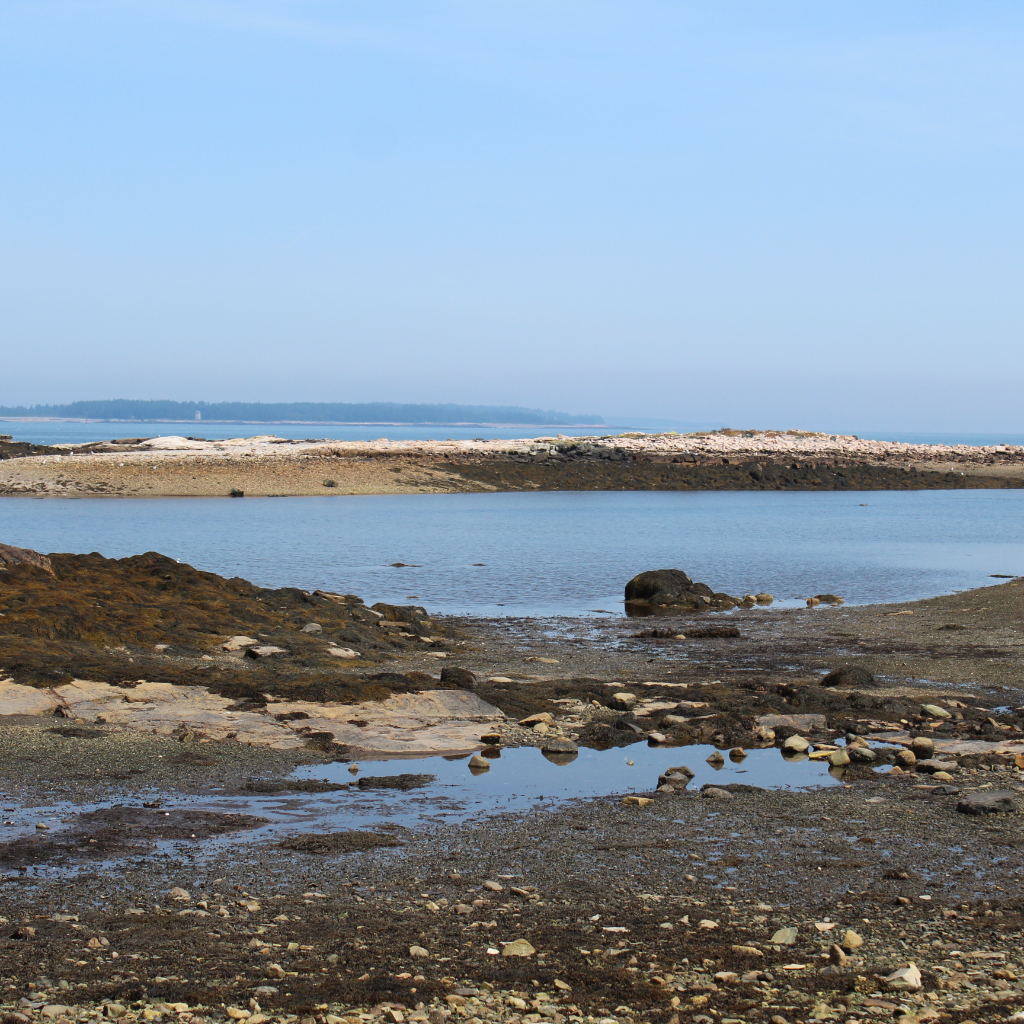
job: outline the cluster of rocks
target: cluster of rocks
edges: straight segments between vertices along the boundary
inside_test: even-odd
[[[751,607],[771,604],[774,599],[771,594],[762,593],[737,597],[724,593],[716,593],[706,584],[694,581],[680,569],[660,569],[642,572],[627,583],[625,589],[625,602],[628,608],[669,608],[683,612],[692,612],[710,610],[727,610],[737,607]]]

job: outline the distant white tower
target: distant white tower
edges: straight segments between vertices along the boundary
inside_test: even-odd
[[[201,413],[202,412],[198,411],[195,414],[195,418],[197,421],[202,419],[201,418]]]

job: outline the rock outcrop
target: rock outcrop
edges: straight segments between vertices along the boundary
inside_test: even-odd
[[[694,581],[680,569],[659,569],[642,572],[627,583],[625,590],[625,601],[627,609],[660,608],[670,608],[682,611],[722,610],[731,609],[741,603],[740,599],[724,593],[716,593],[706,584]]]
[[[32,550],[4,544],[0,544],[0,571],[15,565],[29,565],[34,566],[52,574],[52,566],[49,557]]]

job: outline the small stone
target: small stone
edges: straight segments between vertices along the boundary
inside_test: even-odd
[[[932,774],[932,779],[944,782],[953,782],[953,776],[946,771],[937,771]]]
[[[898,752],[894,758],[896,765],[902,768],[906,768],[915,767],[917,760],[917,755],[910,749],[903,749]]]
[[[274,645],[264,644],[248,648],[245,653],[245,657],[253,659],[266,658],[289,653],[285,649]]]
[[[225,1012],[230,1019],[237,1020],[245,1020],[251,1017],[251,1011],[232,1006],[227,1008]]]
[[[648,734],[648,744],[661,745],[669,742],[669,738],[663,733],[655,731]]]
[[[741,747],[737,747],[729,750],[729,756],[732,761],[743,761],[747,756],[746,750]]]
[[[223,650],[230,652],[241,650],[258,644],[259,640],[245,636],[233,636],[221,645]]]
[[[630,795],[623,798],[621,802],[624,805],[633,805],[642,807],[654,802],[652,798],[648,798],[632,795]]]
[[[572,991],[572,987],[567,983],[559,979],[554,979],[554,986],[561,991],[569,992]]]
[[[191,902],[191,896],[187,891],[180,887],[174,887],[168,891],[167,898],[173,901],[184,902]]]
[[[804,737],[798,734],[794,734],[785,740],[782,745],[782,751],[789,753],[807,753],[810,747],[809,741]]]
[[[409,955],[414,958],[425,958],[430,956],[429,951],[423,947],[418,945],[413,945],[409,947]]]
[[[721,751],[715,750],[706,759],[707,763],[712,764],[717,764],[719,765],[724,764],[725,758]]]
[[[627,692],[620,692],[612,695],[610,702],[610,706],[617,710],[631,710],[637,703],[638,699],[637,695]]]
[[[491,762],[478,754],[471,756],[467,766],[473,771],[486,772],[491,766]]]
[[[959,765],[954,761],[935,758],[926,758],[917,760],[916,767],[916,771],[930,774],[941,771],[952,773],[959,770]]]
[[[309,622],[302,628],[301,632],[309,634],[318,634],[322,632],[323,628],[321,624],[313,622]]]
[[[733,794],[727,790],[722,789],[718,787],[709,786],[701,790],[701,797],[705,799],[724,800],[730,800],[734,799]]]
[[[504,887],[499,882],[491,880],[487,880],[482,883],[482,888],[487,891],[496,892],[500,892],[504,891]]]
[[[849,929],[844,934],[842,941],[842,946],[845,950],[850,951],[862,947],[864,942],[863,938],[855,930]]]
[[[713,930],[719,928],[718,922],[708,919],[704,919],[698,922],[698,928],[704,930]]]
[[[931,757],[934,752],[934,742],[930,737],[918,736],[911,741],[910,748],[918,758],[922,757],[927,758]]]
[[[533,725],[532,729],[535,733],[543,735],[547,733],[551,727],[548,723],[543,722],[539,722]]]
[[[878,761],[878,755],[874,750],[866,746],[861,747],[854,747],[848,750],[849,759],[853,762],[863,764],[872,764]]]
[[[52,1019],[65,1016],[75,1016],[70,1007],[60,1004],[48,1004],[43,1006],[39,1012],[41,1017]]]
[[[851,760],[850,754],[845,750],[841,748],[832,752],[827,759],[832,767],[838,767],[844,766],[849,764]]]
[[[763,958],[764,954],[761,950],[756,947],[748,945],[732,945],[732,951],[738,955],[748,957]]]
[[[739,976],[737,973],[729,971],[720,971],[713,976],[715,981],[724,984],[732,983],[738,980]]]
[[[761,725],[754,728],[752,734],[755,740],[759,743],[766,745],[770,745],[775,742],[776,736],[774,729]]]
[[[848,962],[848,956],[841,946],[834,943],[830,946],[829,953],[829,960],[834,966],[842,968],[847,966]]]
[[[663,930],[674,930],[674,924],[671,922],[661,922],[658,927]]]
[[[937,705],[931,704],[922,705],[924,711],[933,717],[945,719],[948,719],[952,717],[949,711]]]
[[[286,973],[281,965],[277,963],[269,963],[264,968],[264,975],[269,978],[276,979],[283,979],[287,976]]]
[[[356,659],[361,657],[360,653],[350,648],[341,647],[332,645],[326,650],[329,656],[346,659]]]
[[[784,927],[776,931],[771,938],[770,943],[776,945],[791,945],[795,943],[798,933],[798,927]]]
[[[502,950],[502,956],[527,957],[535,955],[536,950],[531,943],[524,939],[517,939],[504,946]]]
[[[518,724],[525,727],[531,727],[538,723],[542,722],[550,725],[554,725],[554,718],[549,712],[539,712],[520,720]]]
[[[918,992],[922,987],[922,975],[915,964],[911,964],[906,967],[893,971],[885,980],[885,985],[895,991]]]

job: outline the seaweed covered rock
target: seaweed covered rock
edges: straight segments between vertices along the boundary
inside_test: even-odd
[[[625,588],[625,600],[627,611],[658,608],[670,608],[683,611],[720,610],[736,607],[741,600],[724,593],[716,593],[706,584],[694,581],[680,569],[659,569],[642,572],[629,581]]]
[[[393,626],[354,596],[293,588],[266,589],[239,578],[226,579],[154,552],[113,560],[96,553],[47,555],[4,545],[0,586],[0,674],[39,688],[59,686],[75,678],[132,686],[142,680],[199,686],[245,701],[268,694],[303,700],[346,702],[387,698],[390,693],[423,689],[421,681],[390,672],[386,680],[351,674],[350,669],[380,668],[396,654],[419,652],[424,644],[406,627]],[[342,665],[331,652],[341,647],[359,653]],[[431,651],[444,646],[437,626]],[[321,627],[317,634],[305,631],[311,619]]]
[[[871,672],[859,666],[844,666],[830,672],[821,679],[820,686],[829,687],[875,688],[879,685]]]

